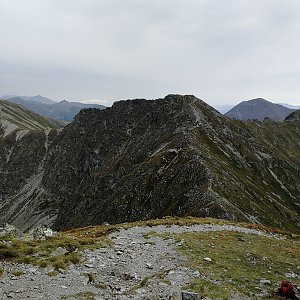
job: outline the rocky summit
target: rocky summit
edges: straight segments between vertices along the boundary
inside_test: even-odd
[[[32,147],[18,145],[11,135],[2,136],[0,152],[2,161],[0,168],[1,176],[8,182],[14,181],[1,190],[1,208],[0,221],[11,223],[25,230],[39,224],[52,225],[56,230],[102,223],[116,223],[162,217],[166,215],[176,215],[209,216],[234,220],[247,221],[280,227],[291,230],[299,230],[300,224],[300,121],[296,117],[284,122],[275,122],[269,119],[262,122],[234,120],[223,116],[204,102],[193,96],[169,95],[164,98],[151,101],[142,99],[120,101],[105,110],[93,109],[82,110],[71,124],[65,127],[57,136],[53,133],[45,145],[45,135]],[[4,145],[11,139],[12,147],[19,150],[19,155],[5,160]],[[28,155],[35,162],[29,165],[23,161]]]

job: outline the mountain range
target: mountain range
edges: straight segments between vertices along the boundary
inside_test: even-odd
[[[155,100],[136,99],[116,102],[110,109],[82,109],[73,122],[60,131],[52,128],[47,135],[44,129],[35,130],[17,140],[15,131],[1,137],[0,190],[0,222],[8,222],[25,229],[41,224],[47,224],[57,229],[63,229],[105,223],[116,223],[162,217],[167,215],[216,217],[264,224],[296,231],[300,229],[300,151],[300,127],[299,112],[292,115],[285,122],[275,122],[269,119],[262,122],[236,120],[225,117],[207,104],[194,96],[169,95],[164,98]]]
[[[88,108],[96,108],[103,109],[106,107],[102,105],[92,104],[88,104],[77,102],[70,102],[65,100],[58,102],[56,102],[48,98],[39,95],[31,97],[25,96],[4,96],[0,98],[15,103],[24,107],[38,114],[59,120],[65,122],[71,122],[75,116],[81,109]]]
[[[5,96],[1,96],[0,98],[4,100],[9,100],[14,98],[18,98],[29,101],[38,103],[49,104],[49,105],[57,103],[57,101],[52,100],[46,97],[40,95],[32,96],[27,96],[9,95],[3,95]]]

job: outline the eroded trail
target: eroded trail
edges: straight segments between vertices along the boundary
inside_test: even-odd
[[[123,229],[109,235],[113,242],[111,246],[95,250],[87,250],[84,254],[84,260],[81,264],[73,265],[67,270],[54,276],[49,276],[54,268],[40,268],[31,265],[3,263],[5,273],[0,279],[0,299],[105,299],[117,299],[121,300],[130,299],[142,300],[167,299],[178,289],[187,285],[196,277],[203,276],[198,272],[186,267],[187,258],[176,250],[184,241],[178,241],[164,235],[189,232],[232,231],[273,237],[275,236],[261,231],[228,225],[205,225],[181,226],[175,226],[133,227],[127,230]]]

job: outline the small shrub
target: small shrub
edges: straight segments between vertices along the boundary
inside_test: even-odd
[[[12,274],[12,275],[16,276],[20,276],[25,274],[26,273],[20,270],[15,270],[11,272]]]
[[[78,264],[81,260],[80,254],[78,253],[72,253],[68,254],[65,258],[65,260],[74,264]]]
[[[96,282],[96,278],[95,274],[91,273],[87,273],[83,274],[88,278],[88,284],[94,284]]]
[[[0,275],[1,277],[4,273],[4,269],[2,265],[0,263]]]
[[[53,263],[53,267],[56,269],[54,270],[65,269],[67,268],[67,265],[63,259],[59,259],[57,260],[54,262]]]
[[[107,284],[100,282],[99,282],[95,284],[95,287],[101,289],[106,289],[107,288]]]
[[[48,262],[46,260],[42,260],[37,263],[39,267],[44,268],[46,268],[48,266]]]
[[[89,300],[94,300],[95,298],[95,294],[92,292],[80,292],[80,293],[72,295],[64,295],[60,298],[63,299],[68,299],[72,298],[72,299],[76,298],[74,299]]]
[[[20,255],[17,250],[16,250],[12,248],[2,248],[4,249],[0,249],[0,259],[4,259],[15,258],[19,257]]]
[[[48,276],[53,277],[58,275],[59,273],[60,272],[53,270],[55,271],[51,271],[47,273]]]

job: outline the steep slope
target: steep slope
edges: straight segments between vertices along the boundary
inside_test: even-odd
[[[261,98],[241,102],[230,110],[225,115],[232,118],[243,120],[256,119],[262,121],[266,117],[271,119],[275,121],[283,121],[286,117],[288,115],[294,111],[293,109],[290,109],[281,105],[273,103]]]
[[[12,222],[19,226],[29,227],[36,223],[48,222],[58,229],[76,227],[106,222],[115,223],[153,218],[169,215],[178,215],[209,216],[274,225],[294,230],[300,227],[300,150],[300,120],[294,120],[278,123],[268,120],[261,122],[245,122],[224,117],[210,106],[193,96],[170,95],[164,98],[152,101],[142,99],[121,101],[104,110],[92,109],[82,110],[71,123],[52,142],[42,164],[42,175],[31,185],[35,204],[40,203],[37,211],[33,212],[29,205],[27,210],[16,206],[7,213],[10,201],[6,201],[7,206],[1,209],[0,220]],[[30,223],[24,226],[24,220]]]
[[[56,127],[50,121],[22,107],[4,100],[0,100],[0,136],[4,137],[10,134],[15,131],[34,130],[52,128]]]
[[[44,118],[22,107],[7,101],[0,100],[0,220],[15,218],[23,210],[27,207],[29,208],[31,217],[36,213],[38,204],[34,204],[32,200],[38,198],[38,186],[43,173],[43,160],[49,145],[53,139],[57,134],[56,126],[51,122]],[[37,219],[41,218],[44,212],[41,212]],[[23,223],[26,220],[21,218]]]
[[[49,103],[47,102],[40,102],[33,99],[35,97],[26,97],[28,98],[20,97],[16,97],[6,100],[15,103],[41,115],[51,117],[60,120],[69,122],[73,120],[74,116],[79,113],[80,110],[86,108],[95,108],[104,109],[105,107],[101,105],[93,104],[87,104],[76,102],[69,102],[65,100],[58,102]]]
[[[253,122],[245,123],[225,118],[202,101],[192,96],[181,96],[171,95],[155,101],[138,100],[117,102],[111,109],[101,110],[84,110],[77,117],[73,124],[69,125],[52,145],[47,162],[44,186],[61,204],[55,226],[61,228],[108,222],[119,222],[159,217],[170,214],[179,215],[214,216],[231,219],[246,220],[290,228],[294,228],[299,225],[299,203],[300,187],[299,183],[300,155],[298,150],[300,139],[299,122],[278,124],[273,122],[259,123]]]

